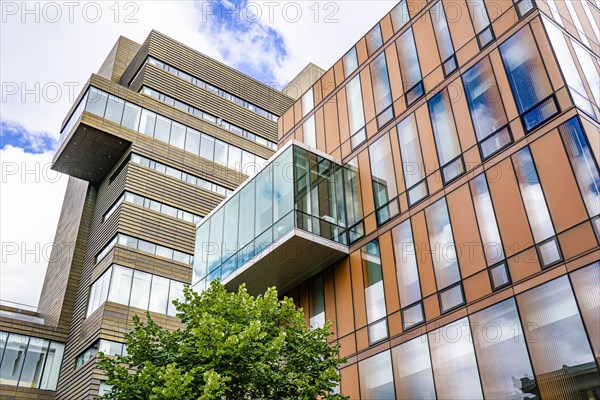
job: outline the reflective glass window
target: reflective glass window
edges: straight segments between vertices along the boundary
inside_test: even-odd
[[[408,28],[396,41],[398,55],[400,66],[405,92],[407,92],[423,79],[422,78],[413,33],[412,28]]]
[[[152,278],[151,290],[150,295],[150,300],[148,310],[157,313],[166,314],[168,301],[169,287],[169,279],[162,277],[154,275]]]
[[[357,58],[356,49],[355,47],[352,47],[346,54],[343,58],[343,62],[344,76],[346,78],[353,72],[358,68],[358,62]]]
[[[362,258],[363,276],[365,288],[365,296],[367,315],[367,323],[372,324],[387,316],[383,280],[383,275],[380,256],[379,245],[378,241],[373,241],[362,248],[361,252]],[[382,325],[369,332],[369,341],[372,343],[387,337],[387,328],[383,329]]]
[[[596,262],[592,264],[577,270],[570,275],[573,287],[581,315],[587,330],[596,359],[600,359],[600,323],[600,289],[600,262]]]
[[[433,129],[437,152],[440,164],[443,168],[460,155],[461,151],[448,92],[445,88],[429,100],[428,103],[429,111]],[[457,166],[453,171],[449,171],[446,180],[457,176],[464,172],[463,168]]]
[[[365,124],[362,100],[362,94],[360,80],[360,76],[356,75],[346,86],[347,101],[349,120],[350,134],[352,135],[364,127]]]
[[[411,188],[425,178],[425,170],[423,162],[420,143],[414,114],[411,114],[397,125],[398,135],[402,160],[402,165],[405,182],[407,188]]]
[[[371,79],[372,83],[376,114],[378,115],[378,122],[379,126],[383,126],[387,122],[393,117],[393,109],[386,110],[392,105],[392,97],[387,68],[385,52],[382,52],[376,59],[372,61],[370,65]],[[381,114],[386,111],[385,115]]]
[[[140,120],[141,111],[142,111],[141,107],[135,105],[131,103],[127,102],[124,107],[124,111],[121,124],[127,128],[132,129],[130,130],[138,131],[139,124]]]
[[[483,399],[476,360],[469,325],[467,317],[444,326],[428,334],[436,390],[443,398],[454,399]]]
[[[437,286],[439,290],[447,287],[457,282],[461,279],[453,236],[445,198],[442,198],[430,206],[425,209],[429,239]]]
[[[155,129],[154,134],[154,138],[169,144],[170,131],[171,129],[171,120],[164,117],[158,115],[156,121]]]
[[[511,298],[473,314],[469,317],[473,332],[473,339],[484,393],[486,398],[495,399],[505,398],[509,394],[516,398],[539,398],[539,394],[534,380],[523,333],[520,323],[515,300]]]
[[[201,144],[200,149],[200,157],[202,157],[208,160],[213,160],[214,152],[214,147],[215,139],[205,134],[202,134]]]
[[[427,335],[413,339],[391,349],[394,372],[396,393],[397,399],[432,399],[436,398],[434,383],[432,372],[429,350]]]
[[[133,281],[131,293],[130,306],[146,310],[148,307],[149,296],[151,288],[151,281],[152,275],[135,269],[133,276]]]
[[[383,45],[383,41],[379,24],[376,24],[367,34],[365,37],[366,41],[366,45],[368,54],[370,56]]]
[[[19,378],[25,357],[25,355],[30,337],[13,333],[10,333],[8,337],[0,367],[0,384],[13,386],[17,386]]]
[[[87,99],[85,110],[86,111],[101,117],[103,117],[105,111],[108,98],[108,94],[95,88],[91,87],[88,94]]]
[[[113,265],[113,273],[108,296],[108,301],[128,305],[131,291],[133,275],[133,269],[127,268],[117,265]]]
[[[39,388],[43,365],[45,360],[49,344],[49,341],[44,339],[32,337],[30,338],[22,370],[19,381],[19,387],[34,388]]]
[[[125,101],[116,97],[109,95],[108,99],[105,113],[104,118],[116,123],[120,124],[121,122]]]
[[[392,10],[390,13],[393,28],[394,32],[398,31],[411,19],[409,14],[406,0],[401,0]]]
[[[600,393],[600,377],[569,281],[566,275],[527,291],[517,296],[517,302],[520,313],[531,360],[540,392],[542,398],[587,398],[594,393]],[[578,379],[585,375],[587,379]]]
[[[481,235],[483,248],[488,266],[498,263],[504,259],[504,252],[490,195],[485,175],[482,173],[469,182],[471,190],[477,221],[479,226],[479,231]]]
[[[382,210],[380,209],[385,206],[398,195],[395,178],[393,157],[391,153],[389,133],[379,139],[369,147],[369,154],[373,188],[373,192],[375,199],[375,205],[378,211],[378,219],[380,223],[386,222],[391,218],[399,213],[399,208],[397,203],[388,206]]]
[[[185,133],[186,129],[185,126],[175,122],[172,123],[170,141],[168,142],[172,145],[181,149],[184,149],[185,137]]]
[[[60,343],[51,342],[47,354],[41,381],[40,389],[47,390],[56,390],[64,351],[64,345]]]
[[[319,275],[313,279],[310,284],[310,298],[311,302],[310,307],[310,314],[309,323],[311,327],[323,327],[325,323],[325,311],[324,288],[323,275]]]
[[[396,399],[394,389],[394,381],[390,353],[388,350],[359,362],[359,366],[360,388],[361,398],[366,399],[393,400]]]
[[[169,294],[169,300],[167,312],[167,315],[171,316],[175,316],[177,311],[175,306],[173,303],[174,300],[178,300],[183,303],[185,299],[183,290],[185,285],[181,282],[175,281],[171,281],[170,285]]]

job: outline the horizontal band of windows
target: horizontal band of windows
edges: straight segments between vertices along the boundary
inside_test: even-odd
[[[259,136],[240,127],[203,111],[180,101],[149,87],[143,86],[139,93],[148,95],[160,101],[164,102],[177,108],[223,128],[237,135],[255,142],[272,150],[277,150],[277,144]]]
[[[146,61],[146,63],[154,66],[181,78],[196,86],[208,91],[236,104],[272,121],[277,122],[278,116],[267,111],[225,91],[180,70],[161,61],[160,61],[153,57],[149,56]]]
[[[171,316],[176,316],[176,309],[173,303],[174,300],[184,301],[183,290],[185,283],[114,264],[106,271],[91,285],[87,311],[87,317],[107,301]]]
[[[123,195],[121,195],[104,215],[102,221],[106,221],[118,208],[124,201],[133,204],[179,219],[191,223],[195,224],[202,221],[203,217],[168,205],[131,192],[125,191]]]
[[[102,339],[100,339],[87,349],[80,354],[76,359],[76,368],[79,368],[87,362],[95,357],[97,353],[102,353],[109,356],[123,356],[127,354],[126,344]]]
[[[189,254],[160,245],[156,244],[124,234],[119,233],[96,255],[96,262],[101,261],[113,248],[117,244],[168,259],[173,261],[180,262],[185,264],[192,265],[193,261],[193,256]]]

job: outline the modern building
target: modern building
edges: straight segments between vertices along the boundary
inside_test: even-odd
[[[0,379],[0,397],[76,399],[92,398],[106,390],[102,375],[96,368],[96,353],[116,354],[125,351],[123,335],[135,315],[144,316],[147,309],[160,325],[175,328],[179,324],[171,301],[182,296],[183,285],[191,283],[195,224],[274,154],[277,143],[277,119],[294,103],[292,98],[153,30],[142,45],[123,37],[119,39],[97,74],[93,73],[64,121],[52,168],[70,176],[38,310],[26,313],[6,306],[0,309]]]
[[[318,67],[308,66],[287,90],[291,98],[154,31],[142,45],[121,37],[97,74],[91,78],[65,120],[53,168],[71,175],[38,311],[0,306],[0,391],[5,398],[89,399],[107,389],[96,363],[96,352],[116,354],[126,351],[122,337],[133,317],[149,311],[161,326],[178,327],[170,300],[180,297],[183,284],[191,283],[199,292],[217,277],[233,290],[243,281],[254,294],[273,284],[303,307],[310,326],[332,322],[333,339],[347,358],[339,390],[353,399],[436,398],[583,399],[600,398],[600,173],[599,7],[598,1],[512,0],[402,0],[321,77]]]
[[[438,397],[457,399],[585,399],[600,398],[600,173],[600,76],[600,5],[597,1],[511,0],[494,1],[456,0],[431,1],[402,0],[285,112],[278,122],[279,151],[261,172],[244,183],[198,225],[192,284],[200,292],[217,277],[233,290],[243,281],[254,294],[273,284],[304,308],[308,325],[333,322],[332,333],[348,363],[342,366],[340,391],[354,399],[428,399]]]

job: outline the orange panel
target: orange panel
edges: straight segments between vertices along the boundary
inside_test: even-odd
[[[326,152],[329,154],[334,150],[340,146],[340,142],[338,122],[338,115],[337,110],[336,97],[335,96],[323,104],[324,113]]]
[[[324,288],[325,310],[325,316],[327,320],[332,322],[332,330],[333,338],[337,338],[337,316],[336,309],[335,288],[333,270],[333,268],[328,268],[323,272],[324,280]]]
[[[537,253],[535,247],[531,247],[531,248],[513,256],[508,260],[508,264],[511,277],[513,283],[519,282],[521,280],[533,275],[541,270]]]
[[[358,250],[350,254],[350,262],[354,308],[355,326],[357,329],[366,325],[366,311],[364,293],[364,286],[362,268],[362,264],[360,250]]]
[[[299,307],[303,308],[304,312],[304,315],[307,326],[309,322],[309,306],[310,304],[308,290],[308,286],[307,282],[304,282],[304,283],[300,285],[298,289],[299,303],[298,302]]]
[[[400,309],[396,272],[392,240],[390,230],[379,236],[384,286],[387,313],[390,314]]]
[[[360,397],[358,370],[357,364],[354,364],[340,370],[341,380],[340,389],[341,393],[347,396],[352,400],[361,398]]]
[[[389,133],[390,137],[391,149],[392,156],[394,160],[395,176],[399,194],[405,191],[405,185],[403,175],[403,167],[402,163],[397,130],[395,126],[390,129]],[[400,210],[407,210],[404,208]]]
[[[479,47],[476,38],[472,38],[466,45],[456,51],[456,56],[458,65],[461,66],[465,64],[479,53]]]
[[[316,138],[317,149],[326,152],[325,134],[324,117],[323,107],[319,107],[315,113]]]
[[[496,214],[498,224],[507,257],[516,253],[532,245],[533,241],[527,218],[520,194],[517,182],[510,159],[506,159],[486,171],[487,180],[493,203]]]
[[[490,59],[498,87],[498,91],[504,105],[509,122],[510,121],[518,117],[519,115],[508,79],[498,50],[494,49],[490,54]]]
[[[557,233],[565,230],[585,220],[588,216],[563,145],[558,130],[554,129],[537,140],[530,145],[533,157],[545,196],[548,207]]]
[[[370,162],[368,152],[366,149],[358,154],[359,168],[359,174],[361,186],[363,207],[363,215],[367,215],[372,213],[375,211],[374,200],[372,190],[372,182],[370,166]]]
[[[425,92],[428,93],[434,90],[445,80],[441,64],[440,66],[436,67],[433,71],[423,78],[423,83],[425,88]]]
[[[402,324],[401,315],[399,311],[388,316],[389,336],[393,337],[402,333]]]
[[[455,116],[464,116],[461,118],[455,118],[456,127],[461,147],[464,150],[476,145],[477,142],[466,98],[461,79],[459,78],[450,83],[448,87],[448,92],[449,98],[453,99],[452,102],[452,108]]]
[[[427,296],[433,293],[437,290],[431,256],[430,248],[424,215],[422,211],[412,217],[412,223],[413,237],[418,266],[421,289],[423,297]]]
[[[354,333],[344,337],[339,340],[340,348],[340,357],[346,357],[356,353],[356,338]]]
[[[368,56],[366,46],[366,41],[364,37],[360,39],[356,45],[357,58],[359,66],[365,62],[367,60]]]
[[[375,118],[376,114],[375,111],[372,86],[370,72],[370,67],[365,67],[360,73],[361,88],[362,94],[364,111],[365,115],[365,121],[370,121]]]
[[[454,0],[450,2],[443,2],[445,13],[454,47],[455,50],[459,49],[468,43],[475,35],[466,2],[459,0]]]
[[[425,13],[422,17],[415,20],[412,26],[421,70],[422,76],[426,76],[436,68],[441,62],[435,46],[436,40],[432,24],[430,13]]]
[[[368,124],[367,122],[366,130],[367,134],[367,138],[369,139],[374,136],[377,133],[378,129],[376,119],[372,119]]]
[[[391,18],[389,14],[385,15],[381,21],[380,19],[380,27],[382,35],[383,41],[384,43],[388,41],[393,35],[393,30],[391,20]]]
[[[294,122],[293,109],[290,109],[284,113],[282,117],[283,121],[283,127],[284,135],[290,131],[293,127],[294,126]]]
[[[432,127],[426,102],[415,111],[416,122],[417,124],[425,169],[429,174],[439,168]]]
[[[386,60],[388,69],[388,73],[392,95],[393,102],[396,100],[403,95],[403,90],[402,85],[401,74],[397,55],[396,46],[392,45],[387,47],[385,51],[386,55]]]
[[[313,86],[313,88],[314,104],[317,105],[321,102],[323,98],[322,91],[321,79],[320,79],[316,81],[316,82]]]
[[[480,238],[477,222],[471,197],[471,193],[467,184],[463,185],[446,196],[449,210],[460,267],[463,279],[487,267],[483,251],[483,247]]]
[[[348,334],[354,330],[354,319],[352,290],[352,286],[350,270],[350,263],[348,257],[334,267],[335,291],[335,303],[337,319],[337,326],[338,338]]]
[[[464,280],[464,287],[467,304],[491,293],[492,291],[489,275],[487,269],[479,273],[468,278]]]
[[[494,4],[498,8],[500,12],[496,14],[498,17],[497,19],[493,20],[492,24],[494,33],[496,37],[499,37],[512,27],[513,27],[518,18],[512,2],[508,1],[495,1]]]
[[[322,84],[323,98],[325,98],[330,94],[332,93],[336,86],[334,76],[334,72],[333,68],[331,68],[321,77]]]
[[[334,72],[336,85],[338,85],[342,83],[345,78],[344,76],[343,63],[342,59],[339,59],[335,64],[333,68]]]
[[[357,351],[360,352],[368,348],[369,347],[368,332],[367,327],[364,327],[359,330],[356,333]]]
[[[429,321],[435,318],[440,316],[440,311],[439,302],[437,294],[434,294],[424,299],[423,303],[425,312],[426,321]]]
[[[587,221],[563,233],[558,236],[564,259],[568,260],[592,249],[598,245],[593,229],[589,221]]]
[[[406,0],[407,8],[409,12],[409,16],[412,18],[420,12],[427,5],[427,1],[423,0]]]
[[[298,122],[302,119],[302,105],[301,100],[299,100],[295,102],[293,107],[294,111],[295,121],[299,121]]]
[[[336,94],[337,99],[338,117],[340,138],[341,144],[348,140],[350,136],[349,131],[349,124],[347,104],[345,86],[338,91],[337,96]]]

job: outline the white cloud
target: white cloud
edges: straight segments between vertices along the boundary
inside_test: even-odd
[[[211,22],[197,3],[191,1],[75,2],[70,21],[68,2],[5,2],[1,3],[3,20],[0,26],[0,79],[2,86],[1,118],[5,122],[20,124],[29,132],[46,132],[57,139],[60,126],[74,99],[92,72],[96,72],[120,34],[141,43],[153,28],[222,62],[245,63],[270,70],[282,87],[311,61],[327,69],[394,5],[395,1],[365,1],[315,2],[276,2],[271,21],[265,2],[255,3],[262,8],[259,23],[278,31],[285,46],[287,57],[279,58],[270,52],[268,47],[252,46],[252,40],[260,40],[265,31],[255,27],[251,32],[255,37],[244,37],[228,34],[216,35],[202,26]],[[23,182],[3,182],[1,204],[3,243],[50,243],[53,239],[64,193],[66,177],[56,184],[46,182],[34,183],[30,178]],[[39,294],[46,262],[2,262],[0,298],[27,303],[35,302]],[[27,154],[18,149],[8,147],[0,152],[1,161],[43,165],[51,161],[52,153]],[[302,13],[296,22],[293,12],[298,6]],[[52,7],[60,7],[60,18]],[[23,13],[26,6],[33,13]]]

